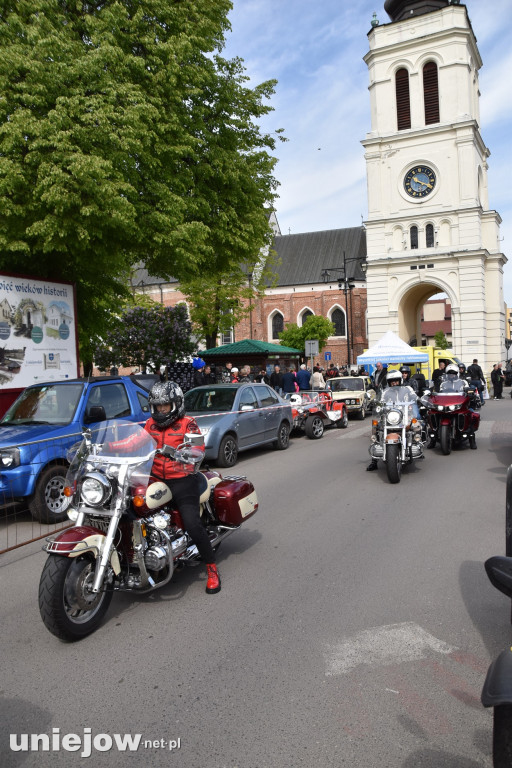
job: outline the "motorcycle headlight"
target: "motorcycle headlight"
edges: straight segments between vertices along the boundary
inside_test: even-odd
[[[8,448],[0,450],[0,468],[3,469],[13,468],[19,466],[20,462],[20,453],[18,448]]]
[[[438,411],[442,411],[444,410],[444,406],[440,405],[437,405],[437,409]]]
[[[392,426],[398,425],[401,421],[401,415],[400,411],[392,410],[387,415],[386,419],[388,424]]]
[[[80,492],[81,498],[88,506],[97,507],[106,503],[110,497],[112,490],[110,482],[102,474],[94,472],[89,474],[82,479],[80,486]]]

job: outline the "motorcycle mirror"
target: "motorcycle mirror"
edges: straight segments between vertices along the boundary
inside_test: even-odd
[[[502,556],[495,556],[488,559],[485,563],[485,569],[488,577],[494,587],[510,598],[512,598],[512,557]]]
[[[188,445],[197,446],[204,446],[204,437],[202,434],[192,433],[185,433],[185,441]]]

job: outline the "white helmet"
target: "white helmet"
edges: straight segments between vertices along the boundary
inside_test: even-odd
[[[389,385],[390,385],[394,382],[398,382],[402,383],[402,381],[403,381],[401,372],[398,370],[391,370],[386,376],[386,380],[388,384]]]
[[[300,395],[298,394],[292,394],[290,398],[290,403],[297,406],[302,404],[302,399]]]
[[[450,364],[446,367],[445,372],[446,375],[450,374],[454,374],[458,377],[459,373],[459,369],[458,369],[457,365],[453,364]]]

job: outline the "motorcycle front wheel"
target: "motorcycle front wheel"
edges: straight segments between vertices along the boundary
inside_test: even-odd
[[[509,768],[512,763],[512,705],[507,704],[498,706],[494,708],[493,740],[493,764],[494,768]]]
[[[386,455],[386,468],[388,479],[390,483],[396,483],[400,482],[402,464],[401,459],[401,446],[398,444],[391,444],[387,446]]]
[[[440,428],[440,442],[441,450],[444,455],[449,455],[451,451],[451,442],[450,425],[442,425]]]
[[[95,631],[103,620],[112,599],[113,591],[108,588],[96,594],[91,592],[95,569],[95,562],[89,557],[69,558],[50,554],[42,571],[39,588],[39,607],[42,620],[49,631],[63,641],[75,641],[83,638]]]

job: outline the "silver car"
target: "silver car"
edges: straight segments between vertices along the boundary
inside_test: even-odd
[[[204,437],[205,443],[206,459],[213,461],[220,467],[231,467],[235,465],[239,452],[255,447],[271,443],[276,450],[288,449],[291,428],[293,420],[291,406],[286,402],[270,387],[262,383],[243,383],[241,384],[219,384],[202,386],[189,390],[185,395],[185,406],[187,415],[194,417]]]

